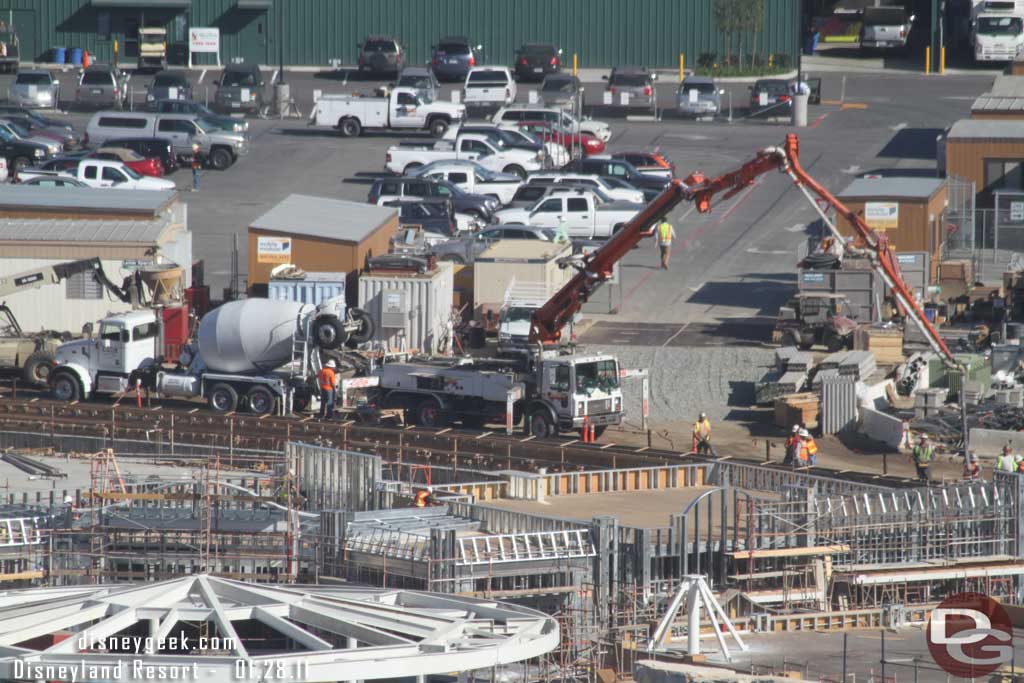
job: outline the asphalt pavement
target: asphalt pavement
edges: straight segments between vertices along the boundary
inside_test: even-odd
[[[655,245],[645,242],[622,261],[620,284],[596,296],[586,311],[596,322],[589,334],[644,345],[742,343],[765,333],[778,307],[794,292],[797,251],[816,213],[785,175],[771,173],[733,198],[716,202],[709,214],[698,214],[691,205],[682,205],[669,216],[677,232],[670,271],[659,270]],[[252,150],[225,172],[205,171],[199,193],[184,192],[197,257],[205,261],[207,278],[216,299],[229,282],[232,247],[237,239],[243,287],[247,226],[291,192],[365,201],[373,177],[383,172],[385,148],[414,135],[371,133],[354,140],[307,124],[314,93],[370,92],[382,82],[357,80],[348,72],[289,72],[285,75],[301,118],[252,120]],[[968,113],[971,101],[989,88],[992,76],[986,73],[929,77],[919,74],[822,72],[822,104],[810,108],[810,126],[799,131],[803,164],[824,186],[838,192],[861,173],[934,175],[935,135]],[[679,120],[668,111],[658,113],[661,120],[627,120],[623,112],[598,110],[593,114],[610,122],[613,132],[609,151],[658,148],[674,162],[681,178],[697,170],[710,177],[739,167],[760,148],[781,143],[791,128],[786,121],[747,118],[743,105],[749,97],[747,84],[726,84],[725,104],[733,100],[732,120],[725,114],[712,121]],[[199,101],[213,98],[216,70],[189,71]],[[143,103],[150,76],[134,75],[129,84],[134,102]],[[676,85],[663,78],[658,85],[658,103],[671,103]],[[66,116],[82,130],[92,113],[70,110]],[[74,72],[63,74],[65,98],[74,96]],[[587,101],[597,102],[602,85],[586,84]],[[174,177],[183,190],[192,186],[186,171]],[[631,335],[616,334],[615,325],[633,326]],[[532,86],[521,85],[519,99],[525,101]],[[0,92],[5,92],[10,76],[0,77]],[[446,86],[442,97],[449,97],[453,86]]]

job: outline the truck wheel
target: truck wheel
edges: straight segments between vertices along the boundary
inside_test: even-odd
[[[246,399],[250,412],[256,415],[267,415],[272,413],[276,403],[274,395],[270,390],[263,386],[255,386],[247,392]]]
[[[527,174],[525,170],[520,166],[515,164],[511,164],[503,169],[503,172],[517,175],[521,179],[525,180],[527,178]]]
[[[374,320],[364,309],[354,308],[350,310],[351,318],[360,324],[359,329],[351,333],[348,340],[350,344],[361,344],[369,342],[373,337],[376,330],[376,326]]]
[[[403,175],[410,175],[411,172],[418,168],[422,166],[422,164],[418,162],[412,162],[406,166],[403,170]]]
[[[23,368],[23,378],[26,383],[34,385],[45,385],[47,384],[52,371],[56,364],[52,355],[44,352],[36,352],[29,356]]]
[[[68,371],[58,373],[53,377],[51,393],[54,399],[59,401],[72,402],[80,400],[82,392],[77,378]]]
[[[448,130],[450,126],[449,120],[441,119],[434,119],[429,125],[429,130],[432,136],[436,138],[442,138]]]
[[[208,396],[209,405],[215,411],[221,413],[226,413],[233,412],[237,409],[238,403],[238,395],[234,388],[228,384],[224,383],[219,383],[213,386]]]
[[[358,137],[361,133],[361,125],[357,118],[347,118],[342,120],[339,127],[342,133],[346,137]]]
[[[547,412],[543,410],[535,410],[530,417],[530,434],[537,438],[546,438],[556,435],[557,432]]]
[[[234,160],[232,154],[227,150],[222,148],[218,148],[211,151],[209,158],[210,165],[215,169],[221,171],[225,170],[231,166]]]
[[[433,399],[427,399],[420,402],[417,408],[417,423],[421,426],[434,428],[443,426],[445,420],[443,412],[437,401]]]
[[[333,315],[324,315],[319,317],[314,321],[313,332],[314,339],[317,346],[324,349],[331,350],[339,348],[346,340],[346,334],[342,324],[338,317]]]

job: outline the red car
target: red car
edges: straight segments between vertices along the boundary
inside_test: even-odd
[[[519,128],[537,136],[545,142],[554,142],[561,145],[570,151],[574,149],[582,149],[584,156],[603,153],[605,149],[605,143],[598,138],[584,133],[572,133],[547,121],[522,121],[517,124]]]
[[[120,161],[129,168],[144,176],[163,177],[165,172],[162,162],[157,158],[150,158],[144,157],[132,150],[126,148],[104,147],[86,155],[90,158]]]

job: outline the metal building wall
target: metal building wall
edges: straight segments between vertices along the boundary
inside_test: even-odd
[[[411,62],[426,62],[432,45],[443,35],[465,34],[484,46],[487,61],[510,63],[514,48],[525,42],[557,42],[569,60],[575,51],[582,67],[608,67],[617,63],[665,67],[676,66],[681,51],[692,66],[703,52],[725,53],[725,38],[719,34],[713,18],[713,0],[429,0],[275,0],[270,10],[238,10],[235,0],[192,0],[187,19],[190,26],[218,26],[222,32],[222,61],[243,54],[266,53],[266,63],[278,62],[278,14],[283,8],[285,60],[289,64],[326,65],[333,57],[352,64],[357,42],[370,33],[396,34],[410,49]],[[0,0],[0,13],[10,9],[33,11],[32,39],[39,57],[52,46],[84,47],[98,59],[109,60],[122,18],[137,10],[112,9],[114,35],[110,41],[96,37],[97,11],[88,0]],[[759,53],[796,53],[799,33],[799,0],[765,0],[765,26],[757,40]],[[744,52],[749,54],[752,39],[746,37]]]

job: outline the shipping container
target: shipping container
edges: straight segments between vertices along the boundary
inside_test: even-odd
[[[849,317],[860,322],[872,322],[876,317],[876,308],[882,301],[883,290],[882,281],[873,271],[859,268],[844,269],[846,265],[854,262],[847,260],[842,270],[802,270],[798,272],[798,284],[800,291],[805,293],[826,292],[844,294],[848,299],[850,306]]]
[[[272,278],[268,285],[268,298],[274,300],[285,300],[317,306],[330,299],[338,297],[344,297],[346,293],[346,274],[337,272],[313,272],[305,274],[304,278]]]
[[[170,63],[184,63],[189,30],[195,27],[220,28],[220,63],[228,64],[237,58],[260,64],[328,65],[333,58],[350,65],[355,63],[358,43],[371,34],[395,35],[407,49],[409,64],[424,64],[430,57],[431,47],[446,35],[466,35],[482,46],[486,63],[511,64],[515,47],[528,42],[553,42],[561,46],[567,67],[576,53],[581,67],[609,67],[620,63],[673,68],[685,52],[687,67],[696,66],[702,57],[722,62],[729,52],[766,61],[768,55],[785,54],[792,64],[798,48],[801,22],[799,3],[792,0],[765,0],[760,31],[727,35],[719,29],[714,17],[715,0],[565,0],[553,3],[542,0],[375,0],[37,0],[7,0],[0,15],[17,26],[25,61],[50,61],[51,47],[85,48],[95,61],[110,61],[117,41],[122,61],[134,62],[138,54],[138,27],[159,26],[166,28]],[[216,55],[196,53],[197,63],[214,64]]]
[[[441,261],[435,270],[423,274],[410,272],[367,272],[359,278],[359,306],[370,314],[376,323],[375,343],[384,345],[386,350],[405,351],[417,351],[429,354],[447,352],[453,328],[453,264]]]
[[[527,240],[504,240],[497,243],[474,260],[474,318],[483,321],[496,321],[509,291],[519,284],[526,283],[543,285],[546,299],[550,299],[572,276],[575,271],[569,268],[559,268],[558,260],[572,255],[571,243],[556,243]]]

